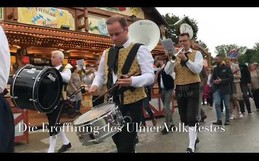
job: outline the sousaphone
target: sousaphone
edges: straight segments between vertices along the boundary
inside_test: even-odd
[[[138,20],[130,25],[129,28],[129,39],[134,42],[143,44],[151,51],[155,48],[159,41],[160,37],[160,31],[158,26],[153,21],[147,20]]]

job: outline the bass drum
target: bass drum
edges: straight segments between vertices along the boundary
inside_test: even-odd
[[[46,113],[50,113],[55,110],[60,101],[62,89],[62,78],[60,72],[56,69],[52,67],[40,66],[27,65],[22,68],[14,75],[13,82],[11,86],[11,98],[15,106],[22,109],[36,110],[40,112]]]

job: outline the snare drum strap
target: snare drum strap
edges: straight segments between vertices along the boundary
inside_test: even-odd
[[[144,45],[136,42],[131,49],[122,67],[121,71],[122,75],[127,75],[129,71],[136,56],[138,50],[141,45]],[[115,103],[123,104],[123,99],[124,101],[123,94],[126,90],[129,90],[134,91],[135,89],[136,88],[131,86],[129,87],[122,87],[118,89],[118,87],[114,88],[110,93],[111,96],[113,96],[113,99]],[[110,58],[112,57],[112,52],[115,52],[110,49],[109,52],[110,52],[109,55],[107,64],[109,68],[108,69],[108,73],[107,88],[109,89],[114,85],[113,82],[112,77],[113,79],[112,72],[112,65],[108,62],[112,62],[110,61],[114,59]],[[114,60],[117,61],[119,60]]]
[[[136,56],[138,50],[141,45],[142,45],[144,44],[137,43],[136,42],[130,51],[129,54],[124,63],[121,71],[122,73],[122,75],[127,75],[129,71]],[[127,90],[129,90],[133,92],[136,88],[131,86],[127,87],[122,87],[119,89],[117,91],[118,94],[122,94]]]

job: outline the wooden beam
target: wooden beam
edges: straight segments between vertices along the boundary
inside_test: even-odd
[[[95,7],[88,7],[90,8],[86,8],[88,9],[88,13],[96,14],[96,15],[100,16],[101,15],[102,16],[109,17],[113,15],[116,14],[114,13],[109,11],[107,11],[100,9],[99,9]],[[127,20],[128,21],[132,22],[132,21],[130,17],[130,16],[125,15],[118,13],[116,13],[117,15],[118,14],[124,16]]]
[[[2,25],[4,29],[7,34],[12,34],[10,33],[17,34],[26,35],[35,37],[44,38],[59,38],[64,40],[69,38],[70,39],[85,41],[93,41],[111,44],[112,43],[109,37],[107,36],[90,34],[90,33],[81,32],[68,30],[64,30],[53,28],[49,28],[40,26],[36,26],[24,24],[14,23],[10,22],[6,22],[2,21],[0,24]],[[90,42],[93,43],[95,42]]]
[[[82,29],[85,28],[85,24],[84,24],[82,25],[81,25],[77,27],[79,31],[80,30]]]
[[[77,18],[80,19],[84,17],[84,13],[79,15],[78,14]]]

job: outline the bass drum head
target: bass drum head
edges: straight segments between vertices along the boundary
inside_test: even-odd
[[[35,85],[33,89],[33,95],[35,100],[38,100],[34,102],[36,108],[41,112],[47,113],[51,113],[58,105],[60,101],[62,90],[62,78],[60,73],[57,69],[53,68],[45,68],[47,69],[43,70],[38,79],[40,81],[36,81]]]
[[[106,104],[102,106],[98,106],[85,113],[76,119],[73,124],[76,126],[83,125],[89,123],[89,122],[99,118],[101,117],[110,111],[115,108],[116,105],[114,104]]]
[[[32,97],[33,85],[38,74],[39,74],[40,70],[32,70],[32,66],[30,65],[26,65],[16,72],[16,74],[14,75],[12,83],[10,87],[10,92],[12,100],[14,104],[17,108],[23,109],[27,109],[36,110],[34,106],[32,101],[29,100],[33,98]]]

